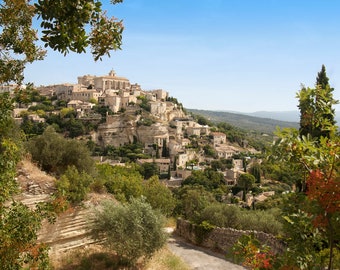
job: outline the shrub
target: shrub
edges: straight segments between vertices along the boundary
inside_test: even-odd
[[[104,242],[108,247],[112,249],[120,256],[121,260],[129,264],[135,264],[140,257],[150,258],[154,252],[160,249],[166,242],[166,232],[164,232],[163,227],[165,220],[159,212],[152,209],[151,205],[145,202],[144,199],[133,199],[129,203],[123,204],[116,204],[112,201],[107,201],[102,204],[102,210],[95,213],[95,220],[93,228],[94,237],[98,239],[105,239]]]
[[[79,203],[84,200],[86,196],[90,189],[90,185],[93,181],[93,177],[84,172],[79,173],[75,166],[70,166],[57,182],[57,186],[58,192],[61,196],[65,197],[69,202],[74,203]]]
[[[262,210],[256,211],[242,210],[238,218],[239,222],[240,229],[245,230],[251,230],[260,231],[271,234],[276,235],[281,234],[283,229],[282,224],[278,219],[277,215],[278,215],[277,211],[273,210],[261,211]]]
[[[206,221],[213,225],[220,227],[224,227],[245,230],[252,230],[259,231],[272,234],[277,235],[281,234],[283,229],[282,224],[279,220],[280,213],[278,209],[273,209],[264,211],[256,210],[258,211],[253,211],[242,209],[236,206],[229,205],[218,203],[214,203],[205,207],[201,212],[199,216],[196,220],[198,224],[201,222]]]
[[[238,240],[233,246],[231,250],[230,254],[227,255],[232,261],[239,264],[242,263],[243,266],[256,270],[273,269],[273,265],[276,259],[275,255],[273,253],[268,246],[262,244],[252,235],[242,235]]]
[[[224,204],[216,203],[206,207],[202,212],[200,216],[202,222],[206,221],[218,227],[235,228],[239,227],[238,226],[238,217],[240,213],[240,209],[236,206],[232,206]]]
[[[47,171],[52,173],[61,174],[65,172],[68,166],[74,165],[80,172],[84,171],[89,174],[93,173],[94,166],[94,162],[86,145],[77,140],[64,139],[60,134],[56,133],[55,129],[51,126],[46,128],[43,134],[35,137],[28,141],[26,145],[27,149],[31,153],[33,160],[37,161],[42,168]]]
[[[158,209],[159,210],[166,216],[171,216],[172,213],[175,206],[175,200],[170,189],[165,186],[158,178],[157,176],[153,176],[148,180],[143,182],[143,194],[146,198],[146,200],[154,209]]]
[[[99,183],[98,184],[102,183],[107,191],[115,196],[116,199],[123,202],[129,201],[130,198],[135,197],[140,197],[142,194],[142,181],[143,181],[142,177],[138,171],[138,167],[134,164],[130,164],[126,167],[116,166],[112,166],[108,164],[98,164],[97,167],[97,172],[98,174],[96,178],[101,179],[95,181]]]
[[[189,220],[199,224],[201,219],[200,217],[201,213],[205,208],[211,204],[216,202],[214,195],[210,192],[205,190],[205,188],[201,186],[183,186],[179,191],[178,198],[177,213],[184,216],[184,218],[189,219]]]

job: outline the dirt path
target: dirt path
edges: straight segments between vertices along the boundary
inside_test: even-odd
[[[168,243],[169,248],[174,254],[178,256],[187,264],[194,270],[242,270],[247,268],[237,265],[233,264],[225,260],[222,255],[213,252],[206,249],[201,248],[186,242],[181,238],[171,234]]]

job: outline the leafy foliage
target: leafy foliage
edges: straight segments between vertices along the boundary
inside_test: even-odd
[[[90,190],[90,185],[93,181],[92,177],[83,171],[80,173],[74,165],[73,166],[69,166],[65,172],[60,178],[57,182],[57,188],[59,196],[65,197],[68,201],[75,204],[79,203],[85,199],[87,194]]]
[[[26,64],[43,59],[45,52],[37,45],[38,34],[42,33],[42,40],[46,46],[66,54],[70,51],[83,52],[88,45],[92,45],[92,53],[96,61],[112,50],[120,49],[123,27],[121,22],[113,18],[107,18],[101,9],[101,2],[90,0],[65,0],[57,1],[43,0],[35,1],[17,0],[3,0],[0,7],[0,85],[13,82],[21,84],[24,78],[23,73]],[[13,135],[16,133],[11,116],[12,102],[7,94],[1,94],[0,99],[0,215],[0,247],[1,269],[20,269],[24,267],[32,269],[47,269],[47,250],[45,246],[36,244],[37,232],[41,225],[42,219],[50,215],[53,205],[38,205],[34,210],[15,202],[12,197],[18,188],[14,178],[16,165],[20,157],[21,148],[19,138]],[[91,163],[81,144],[74,142],[70,143],[62,140],[50,129],[37,140],[30,142],[29,146],[35,159],[39,161],[47,169],[60,172],[66,169],[65,165],[74,164],[79,170],[91,169]],[[25,104],[33,97],[24,96],[27,93],[16,93],[17,102]],[[36,15],[41,21],[42,32],[33,29],[32,21]],[[93,28],[90,34],[85,33],[89,25]],[[58,143],[65,143],[66,152]],[[112,4],[122,2],[121,0],[111,0]],[[3,203],[10,200],[14,201],[10,205]],[[51,135],[53,139],[46,138]],[[44,106],[50,106],[47,102]],[[54,144],[53,138],[57,140]],[[53,160],[55,156],[58,160]]]
[[[234,228],[238,228],[239,227],[238,218],[240,210],[238,206],[229,205],[218,203],[212,203],[203,209],[200,215],[200,220],[201,222],[205,221],[218,227]]]
[[[15,1],[5,0],[1,6],[0,19],[0,25],[2,32],[0,35],[0,45],[1,49],[0,56],[0,84],[13,81],[21,82],[23,79],[23,71],[26,63],[30,63],[36,60],[41,60],[45,53],[35,44],[37,40],[36,32],[32,27],[32,19],[35,15],[35,8],[28,2],[23,0]],[[14,58],[15,54],[19,58]]]
[[[102,56],[109,55],[111,50],[121,49],[123,27],[122,22],[114,18],[108,18],[102,10],[100,1],[86,0],[64,0],[58,1],[44,0],[40,0],[33,3],[23,0],[13,1],[5,0],[1,7],[0,25],[2,30],[0,37],[0,45],[2,49],[0,55],[0,84],[11,81],[20,82],[23,80],[23,71],[26,64],[43,58],[45,53],[37,44],[38,38],[37,33],[41,33],[32,27],[32,19],[37,16],[40,23],[41,30],[42,35],[41,39],[45,46],[66,54],[70,51],[80,53],[85,52],[86,48],[90,45],[95,60],[101,59]],[[118,0],[110,2],[114,3],[123,2]],[[90,25],[92,31],[88,31]]]
[[[150,156],[143,153],[143,147],[142,143],[134,142],[136,143],[129,144],[125,144],[119,147],[115,147],[111,145],[107,145],[100,153],[101,155],[111,157],[109,158],[122,160],[124,162],[133,162],[137,160],[137,159],[150,158]]]
[[[52,221],[53,219],[54,203],[38,204],[33,210],[21,203],[16,202],[13,197],[18,190],[18,185],[15,178],[16,174],[16,166],[21,157],[22,152],[20,138],[11,116],[12,102],[8,94],[1,94],[0,97],[0,218],[0,247],[1,269],[7,270],[20,269],[25,265],[30,268],[46,269],[48,262],[47,246],[36,243],[37,237],[37,233],[41,226],[41,222],[45,217]]]
[[[141,196],[143,191],[143,179],[141,175],[138,170],[139,167],[134,164],[130,164],[124,167],[116,166],[112,166],[108,164],[101,164],[97,166],[98,175],[97,177],[102,180],[104,185],[109,193],[114,194],[116,199],[123,202],[128,201],[133,197],[137,198]]]
[[[176,211],[179,215],[183,215],[185,218],[190,220],[198,224],[200,223],[199,220],[202,210],[212,203],[217,202],[213,194],[202,187],[204,186],[185,186],[178,190],[176,195],[178,199],[178,203]]]
[[[79,141],[74,139],[66,139],[56,132],[52,126],[46,128],[43,134],[35,137],[29,140],[26,145],[28,150],[31,154],[33,159],[38,162],[43,169],[49,172],[61,174],[70,166],[74,165],[80,172],[84,171],[90,174],[93,172],[94,167],[94,163],[86,146],[86,145]]]
[[[139,106],[146,111],[149,112],[151,111],[151,106],[149,100],[148,101],[147,97],[143,96],[139,96],[138,99],[142,102],[140,102]]]
[[[143,196],[145,196],[146,202],[148,202],[153,208],[154,209],[158,209],[163,215],[167,216],[171,216],[173,212],[176,203],[172,193],[165,185],[165,184],[160,181],[157,176],[154,176],[147,180],[143,183]]]
[[[26,206],[21,203],[14,202],[8,207],[1,207],[0,240],[0,246],[1,268],[5,270],[8,269],[19,269],[26,264],[32,267],[39,267],[39,269],[45,269],[48,264],[48,249],[46,245],[36,243],[37,237],[37,233],[41,226],[41,222],[44,217],[39,209],[31,210]]]
[[[248,173],[245,173],[240,175],[237,181],[237,186],[243,189],[243,201],[247,200],[246,199],[246,195],[248,191],[252,188],[255,183],[256,180],[254,176],[253,175]]]
[[[329,258],[328,269],[332,269],[333,261],[333,249],[340,238],[339,225],[340,202],[339,198],[340,174],[339,168],[340,160],[339,151],[340,139],[336,132],[337,128],[334,123],[334,111],[331,106],[338,102],[332,98],[332,90],[328,84],[328,77],[325,81],[325,71],[323,67],[322,74],[318,74],[316,89],[303,88],[298,95],[301,113],[300,130],[283,130],[278,132],[279,139],[276,143],[273,154],[280,160],[293,164],[302,171],[303,169],[305,177],[301,180],[304,194],[297,195],[295,199],[287,202],[288,210],[285,216],[289,225],[287,231],[287,235],[293,235],[289,244],[289,249],[291,264],[303,269],[316,265],[319,258],[319,251],[325,248],[322,243],[327,243],[326,248],[329,248]],[[305,242],[308,240],[312,242],[309,248],[301,247],[301,240]],[[293,200],[295,204],[291,205]]]
[[[264,211],[260,210],[252,211],[244,209],[239,208],[238,206],[222,204],[223,203],[212,203],[207,205],[204,209],[202,209],[200,214],[195,221],[199,224],[205,221],[215,226],[222,227],[232,228],[242,230],[252,230],[259,231],[276,235],[280,235],[283,231],[283,227],[280,216],[281,212],[277,209],[272,209]]]
[[[97,211],[95,215],[95,221],[93,231],[97,238],[101,239],[105,238],[105,244],[111,248],[128,264],[135,264],[140,257],[150,258],[154,252],[160,249],[166,243],[166,234],[163,230],[164,221],[163,217],[142,199],[133,199],[129,203],[123,204],[116,204],[112,201],[106,201],[102,206],[102,211]]]
[[[196,186],[198,185],[202,187],[208,191],[213,193],[215,195],[216,199],[221,201],[223,196],[227,193],[228,189],[224,181],[224,177],[222,173],[220,172],[215,171],[211,169],[206,169],[203,171],[192,171],[192,174],[188,177],[182,182],[182,186]]]
[[[253,235],[242,235],[234,245],[231,250],[229,256],[234,262],[238,263],[242,263],[245,267],[249,267],[251,269],[256,270],[273,269],[273,266],[276,259],[275,255],[271,251],[269,247],[260,243]]]
[[[159,168],[157,164],[158,163],[152,162],[146,162],[141,165],[141,174],[143,175],[144,179],[148,179],[152,177],[153,176],[158,176],[159,174]]]

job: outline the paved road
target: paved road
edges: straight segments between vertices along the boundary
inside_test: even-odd
[[[188,243],[179,237],[172,235],[171,234],[168,243],[169,248],[174,254],[178,256],[187,264],[194,270],[242,270],[247,268],[237,265],[233,264],[225,260],[222,255],[213,252],[196,246]]]

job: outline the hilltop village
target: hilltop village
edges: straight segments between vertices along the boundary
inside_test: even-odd
[[[139,84],[132,84],[127,78],[118,76],[112,69],[108,75],[100,76],[86,75],[78,77],[78,84],[72,84],[66,83],[57,85],[41,86],[37,88],[40,95],[47,97],[57,102],[64,102],[67,108],[74,111],[77,119],[86,122],[91,122],[97,124],[97,129],[80,138],[90,140],[97,145],[104,148],[108,146],[118,147],[137,142],[143,145],[143,153],[152,158],[136,159],[138,164],[149,163],[156,163],[159,168],[159,174],[167,177],[169,185],[177,185],[191,174],[192,170],[202,169],[216,159],[223,159],[232,162],[223,172],[225,176],[225,180],[228,185],[235,185],[238,178],[253,161],[249,157],[247,164],[244,164],[245,159],[233,158],[241,154],[246,155],[258,153],[255,149],[247,147],[246,140],[241,145],[228,143],[225,133],[213,131],[208,125],[200,125],[189,115],[185,111],[181,103],[169,96],[169,93],[161,89],[151,90],[143,90]],[[37,105],[36,103],[17,106],[14,112],[14,117],[20,123],[23,113],[28,111],[29,107]],[[122,160],[99,156],[98,161],[107,162],[113,165],[122,165]],[[45,122],[44,118],[35,113],[30,112],[27,117],[33,122]],[[107,109],[105,117],[93,110],[95,106]],[[59,114],[61,111],[52,111],[51,114]]]

